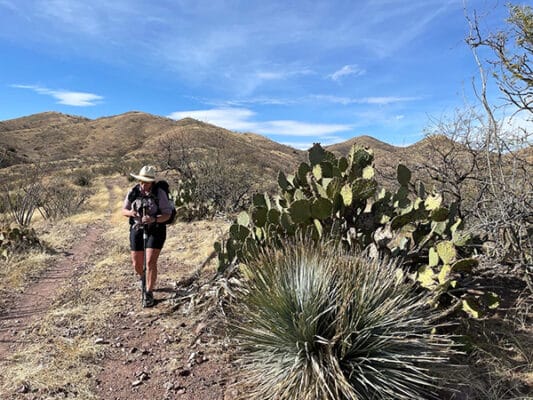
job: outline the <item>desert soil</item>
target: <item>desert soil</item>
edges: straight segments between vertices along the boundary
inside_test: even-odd
[[[180,280],[189,276],[208,255],[212,247],[197,244],[216,234],[209,224],[183,224],[169,228],[169,249],[164,249],[161,256],[155,307],[142,309],[140,298],[140,287],[129,263],[128,255],[122,257],[113,274],[103,278],[95,290],[98,300],[105,305],[106,299],[118,299],[109,304],[110,312],[103,317],[104,321],[93,326],[79,326],[70,321],[68,334],[57,330],[42,336],[43,324],[49,316],[68,306],[65,287],[81,291],[100,263],[119,245],[127,254],[127,243],[116,244],[110,248],[106,233],[121,224],[127,233],[127,222],[120,216],[121,192],[116,188],[126,184],[120,180],[106,183],[110,198],[105,219],[74,227],[76,239],[58,253],[49,267],[22,292],[7,300],[7,306],[0,310],[0,399],[44,399],[67,398],[124,399],[153,399],[214,400],[232,398],[235,392],[231,384],[231,362],[220,326],[213,323],[217,315],[191,311],[189,300],[175,302]],[[93,355],[84,366],[82,357],[65,370],[66,376],[70,376],[70,368],[82,371],[80,382],[66,380],[59,385],[49,382],[46,371],[31,378],[18,379],[12,372],[21,367],[22,354],[36,341],[53,342],[59,338],[72,343],[89,343]],[[101,308],[92,309],[85,304],[83,320],[88,319],[87,313],[100,312]],[[46,360],[46,354],[35,353],[32,357]],[[214,273],[207,270],[201,279],[206,279]],[[89,392],[78,390],[82,384],[89,388]]]

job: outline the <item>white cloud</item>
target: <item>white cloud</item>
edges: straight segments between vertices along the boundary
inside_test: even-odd
[[[276,120],[274,121],[266,121],[261,123],[257,123],[258,128],[261,130],[260,133],[276,135],[297,136],[306,136],[319,137],[332,134],[338,132],[346,131],[351,129],[351,125],[341,124],[317,124],[288,120]]]
[[[351,75],[360,76],[365,74],[366,72],[365,70],[356,65],[346,65],[332,74],[327,76],[331,79],[337,82],[338,82],[344,77]]]
[[[244,131],[252,131],[255,125],[253,122],[247,120],[255,115],[254,111],[242,108],[219,108],[217,109],[173,112],[167,117],[174,119],[180,119],[188,117],[192,118],[231,130]]]
[[[90,93],[60,90],[54,90],[34,85],[11,85],[11,87],[31,90],[42,95],[49,95],[56,99],[58,104],[81,107],[88,106],[93,106],[99,103],[103,98],[102,96]]]
[[[309,123],[291,120],[252,121],[251,118],[257,114],[249,109],[239,108],[221,108],[217,109],[190,111],[183,111],[171,113],[168,117],[174,119],[180,119],[189,117],[213,124],[230,130],[254,132],[265,135],[280,135],[310,137],[326,137],[338,132],[348,131],[352,128],[351,125],[343,124],[321,124]]]
[[[288,142],[284,141],[279,143],[281,144],[295,148],[301,150],[308,150],[311,146],[312,148],[313,143],[309,142]]]

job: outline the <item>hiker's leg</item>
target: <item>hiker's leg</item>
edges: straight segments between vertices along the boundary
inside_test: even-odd
[[[131,251],[131,255],[132,261],[133,266],[137,275],[142,276],[143,270],[144,256],[143,251]]]
[[[146,249],[147,263],[147,291],[151,291],[155,288],[157,277],[157,262],[161,249],[148,248]]]

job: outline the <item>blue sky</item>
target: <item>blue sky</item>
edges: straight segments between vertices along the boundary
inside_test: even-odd
[[[232,130],[254,132],[294,147],[305,148],[316,142],[331,144],[361,135],[369,135],[394,145],[407,145],[420,140],[431,119],[450,114],[472,96],[472,78],[477,77],[476,67],[471,53],[463,42],[468,32],[463,0],[331,0],[327,1],[211,0],[0,0],[0,121],[46,111],[55,111],[94,118],[136,110],[177,119],[189,116]],[[488,30],[501,28],[507,13],[504,1],[470,0],[466,6],[483,14],[483,26]]]

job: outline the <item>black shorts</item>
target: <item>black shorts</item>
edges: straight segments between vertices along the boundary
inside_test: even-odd
[[[166,225],[162,224],[155,224],[148,227],[147,230],[148,235],[147,239],[146,248],[158,249],[162,249],[163,246],[166,239]],[[143,229],[136,229],[132,226],[130,226],[130,247],[131,251],[143,251],[144,249]]]

